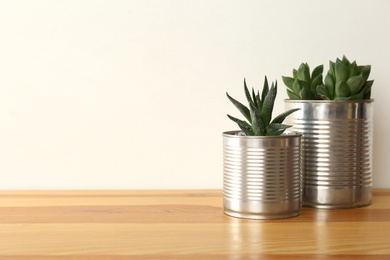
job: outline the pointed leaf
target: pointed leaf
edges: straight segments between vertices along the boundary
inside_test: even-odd
[[[309,82],[310,80],[310,70],[308,65],[303,63],[302,63],[298,69],[297,78],[302,81]]]
[[[338,98],[338,99],[348,97],[351,95],[350,91],[348,87],[345,82],[341,81],[337,81],[336,83],[335,90],[335,99]]]
[[[364,66],[361,71],[363,79],[365,80],[363,81],[367,81],[370,74],[371,68],[371,66],[369,65],[365,66]]]
[[[322,76],[321,74],[312,79],[311,86],[311,87],[315,89],[318,85],[322,84]]]
[[[293,92],[289,90],[287,90],[287,93],[290,99],[293,100],[300,100],[301,98]]]
[[[336,62],[335,67],[335,73],[336,81],[346,81],[348,79],[348,75],[349,73],[348,69],[345,64],[344,64],[341,62]]]
[[[258,107],[256,96],[254,88],[252,88],[252,99],[254,103],[255,106]]]
[[[294,78],[282,76],[282,79],[284,83],[287,87],[287,88],[291,90],[293,89],[294,79]]]
[[[295,69],[293,69],[293,78],[297,78],[298,71]]]
[[[322,79],[323,67],[323,65],[320,65],[318,66],[313,70],[311,78],[313,79],[319,77],[317,76],[321,76]]]
[[[263,87],[261,99],[263,102],[264,104],[264,100],[269,91],[269,86],[268,81],[266,75],[265,78]]]
[[[292,125],[287,125],[278,123],[274,123],[267,126],[267,136],[271,136],[278,135],[282,134],[286,129],[292,127]]]
[[[325,100],[331,100],[333,99],[333,95],[330,94],[327,87],[324,85],[320,85],[316,87],[318,88],[317,89],[316,91],[321,98]]]
[[[263,119],[264,125],[268,125],[271,120],[272,116],[272,112],[274,107],[274,103],[276,98],[277,92],[277,87],[276,83],[274,87],[273,83],[269,91],[265,97],[263,101],[263,107],[261,113],[261,118]]]
[[[368,81],[364,84],[362,91],[364,96],[363,95],[363,99],[370,99],[371,97],[371,89],[374,81],[372,80]]]
[[[357,65],[355,60],[349,67],[349,77],[355,76],[360,74],[360,70],[359,70]]]
[[[332,76],[335,77],[335,63],[331,61],[329,61],[329,69],[328,73]]]
[[[349,78],[346,82],[347,85],[351,93],[351,95],[354,95],[358,93],[361,89],[364,83],[364,80],[362,76],[360,75],[356,76],[354,76]]]
[[[231,120],[238,124],[239,128],[245,133],[245,135],[249,136],[253,136],[254,134],[250,125],[246,122],[236,118],[229,115],[227,115]]]
[[[365,92],[361,91],[360,92],[354,95],[350,96],[349,100],[363,100],[364,98],[364,93]]]
[[[251,97],[251,95],[248,89],[245,78],[244,80],[244,89],[246,98],[248,102],[249,103],[253,103],[253,101]]]
[[[297,79],[295,79],[293,85],[293,89],[291,90],[299,96],[299,94],[303,87],[301,83],[302,82]]]
[[[258,112],[257,108],[252,105],[251,104],[252,118],[252,130],[255,136],[262,136],[266,133],[265,132],[264,124],[259,111]]]
[[[314,94],[311,90],[309,86],[304,86],[306,87],[303,87],[300,93],[300,95],[303,100],[313,100],[315,99],[315,95]]]
[[[271,124],[280,123],[282,123],[285,119],[286,117],[295,112],[301,109],[299,108],[294,108],[296,109],[291,109],[287,111],[284,112],[276,117],[272,120]]]
[[[335,83],[332,76],[329,74],[327,74],[324,81],[326,87],[326,91],[328,99],[333,99],[335,91]],[[318,86],[317,89],[318,91]]]
[[[244,105],[230,96],[227,92],[226,94],[228,98],[241,113],[250,123],[251,121],[251,117],[249,109]]]
[[[342,62],[346,65],[347,65],[348,68],[350,64],[351,64],[349,60],[347,59],[345,55],[343,55]]]

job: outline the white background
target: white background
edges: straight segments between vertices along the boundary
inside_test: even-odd
[[[390,188],[389,160],[390,144],[389,131],[390,61],[390,1],[381,0],[283,0],[255,1],[209,0],[133,0],[123,1],[95,0],[85,1],[56,0],[12,1],[0,1],[0,189],[199,189],[222,188],[222,131],[237,129],[236,125],[227,118],[225,114],[240,115],[224,95],[227,90],[234,98],[244,101],[243,80],[245,76],[249,86],[261,87],[266,74],[270,81],[277,80],[279,84],[276,114],[283,110],[286,93],[280,75],[288,75],[304,61],[313,67],[323,63],[328,70],[328,61],[345,54],[350,60],[372,65],[371,79],[375,80],[372,96],[375,100],[374,161],[374,186],[378,188]]]

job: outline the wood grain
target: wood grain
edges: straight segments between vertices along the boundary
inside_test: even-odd
[[[344,210],[324,210],[304,208],[301,215],[294,218],[278,220],[246,220],[229,217],[223,214],[221,191],[208,190],[204,191],[0,191],[0,259],[158,259],[327,259],[390,259],[390,190],[375,190],[373,194],[373,204],[368,207]]]

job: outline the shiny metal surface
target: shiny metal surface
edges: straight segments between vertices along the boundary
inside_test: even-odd
[[[373,143],[373,100],[353,101],[301,101],[285,100],[285,109],[302,108],[288,117],[285,122],[293,125],[294,130],[302,133],[302,163],[303,185],[303,206],[322,208],[349,208],[365,206],[371,204],[372,175],[373,171],[372,161]]]
[[[239,131],[223,132],[224,174],[224,212],[231,216],[243,218],[262,219],[269,219],[293,217],[299,215],[301,210],[301,196],[300,149],[301,133],[292,133],[280,136],[268,137],[239,136],[235,134]]]

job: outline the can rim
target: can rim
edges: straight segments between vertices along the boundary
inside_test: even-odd
[[[303,134],[297,131],[285,131],[282,135],[274,136],[248,136],[238,135],[236,134],[243,131],[239,130],[233,130],[231,131],[227,131],[223,132],[223,136],[235,138],[250,139],[281,139],[292,138],[301,137],[302,135]]]
[[[283,101],[290,103],[330,103],[328,104],[335,103],[370,103],[374,102],[374,99],[356,100],[298,100],[286,99]]]

